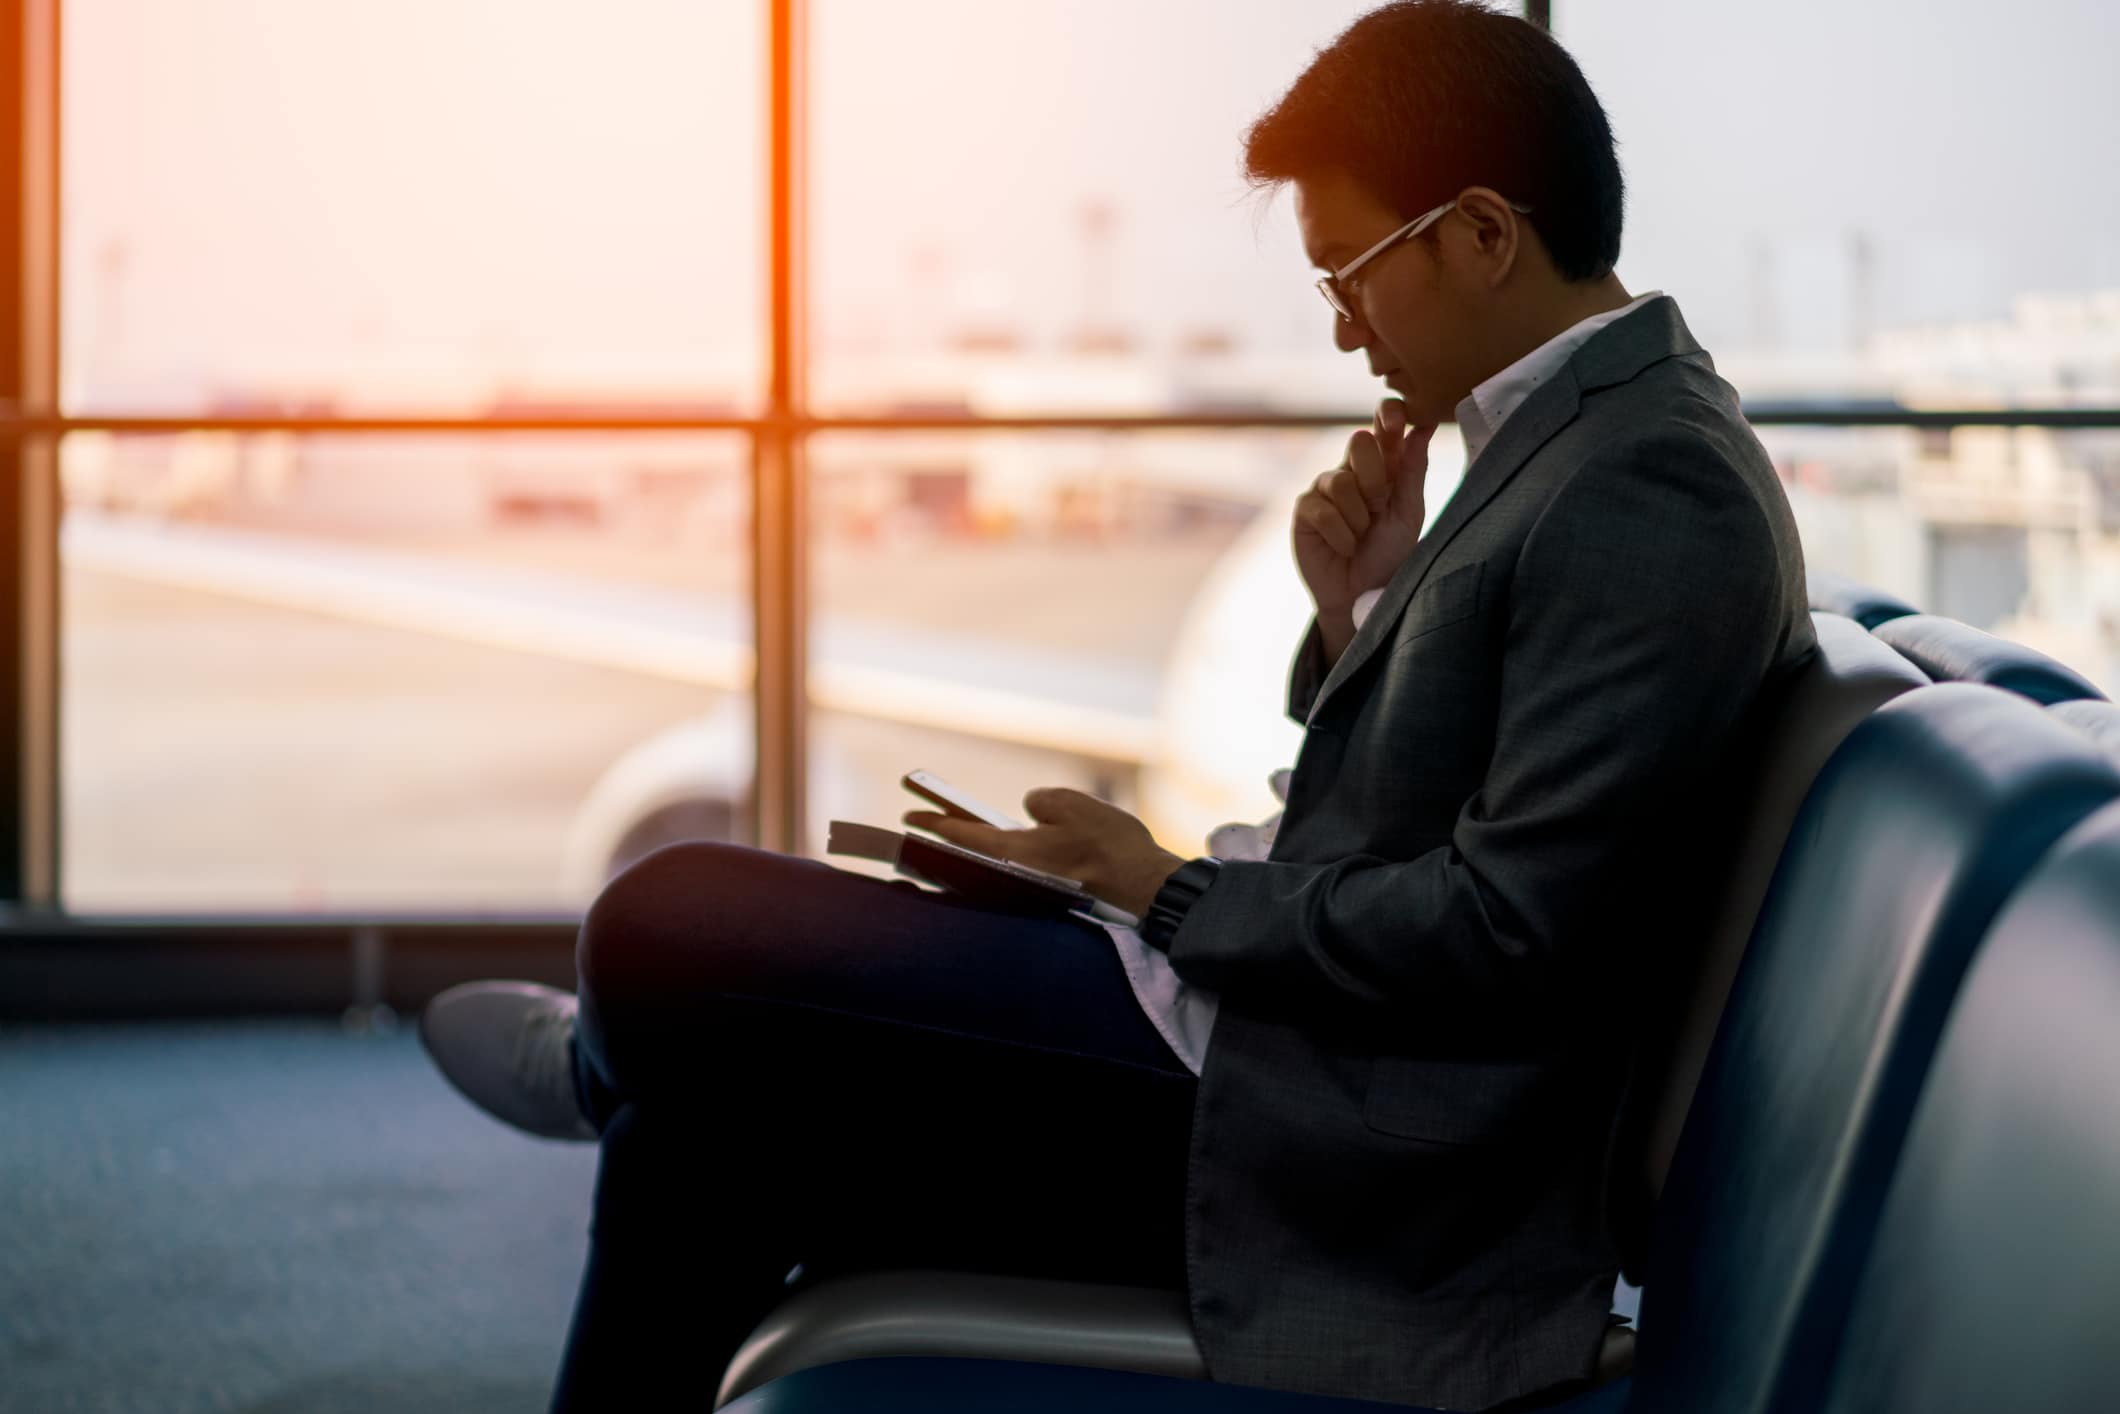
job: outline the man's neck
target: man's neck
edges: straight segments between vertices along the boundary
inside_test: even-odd
[[[1627,306],[1633,298],[1614,273],[1579,287],[1567,286],[1567,295],[1542,323],[1549,327],[1526,345],[1526,351],[1537,348],[1585,320]]]
[[[1579,285],[1563,286],[1559,297],[1535,311],[1528,311],[1506,344],[1514,351],[1492,355],[1493,366],[1488,376],[1507,367],[1588,318],[1624,307],[1634,299],[1614,273],[1599,280]]]

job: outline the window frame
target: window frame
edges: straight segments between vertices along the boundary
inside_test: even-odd
[[[1319,429],[1362,424],[1368,413],[1336,410],[1289,414],[828,416],[815,413],[808,397],[808,0],[768,0],[767,63],[769,370],[765,404],[756,416],[310,417],[65,416],[59,406],[61,0],[0,0],[0,71],[15,73],[20,101],[0,116],[0,241],[16,278],[0,290],[0,326],[20,331],[0,354],[0,538],[18,572],[0,576],[0,940],[65,933],[104,939],[178,934],[255,939],[258,929],[361,946],[388,931],[530,939],[547,948],[572,936],[572,917],[326,916],[261,921],[232,914],[113,919],[70,915],[60,894],[58,447],[68,432],[327,432],[335,435],[736,432],[749,440],[753,515],[751,539],[757,759],[750,839],[768,849],[798,853],[805,826],[808,443],[817,433],[909,433],[947,430],[1098,431]],[[1850,402],[1767,402],[1745,407],[1754,425],[1941,428],[1972,426],[2120,429],[2120,408],[1908,409]],[[1525,0],[1526,17],[1551,26],[1546,0]]]

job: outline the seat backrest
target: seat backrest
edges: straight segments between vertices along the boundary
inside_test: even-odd
[[[1787,1407],[1859,1414],[2074,1414],[2120,1404],[2120,1101],[2120,807],[2108,807],[2067,835],[2010,902],[1979,951],[1948,1022],[1882,1206],[1835,1359],[1815,1372],[1823,1389],[1784,1382]]]
[[[1612,1219],[1629,1279],[1639,1282],[1651,1217],[1724,1002],[1798,809],[1822,766],[1853,728],[1884,702],[1928,681],[1922,673],[1847,617],[1814,611],[1819,651],[1791,682],[1774,718],[1762,735],[1744,796],[1735,803],[1741,822],[1724,889],[1718,893],[1713,917],[1687,977],[1671,979],[1670,1003],[1661,1009],[1665,1027],[1646,1039],[1619,1133],[1620,1170],[1614,1175]]]
[[[2047,709],[2050,715],[2083,733],[2112,759],[2120,763],[2120,706],[2108,701],[2084,699],[2055,704]]]
[[[1978,682],[2004,688],[2045,704],[2081,699],[2103,699],[2104,694],[2079,673],[2043,653],[1948,618],[1919,614],[1891,619],[1876,626],[1874,634],[1939,682]]]
[[[1807,586],[1810,609],[1849,618],[1867,630],[1893,618],[1917,614],[1919,610],[1913,605],[1885,592],[1832,572],[1813,568],[1807,571]]]
[[[1825,765],[1798,815],[1710,1049],[1658,1209],[1644,1287],[1636,1394],[1642,1409],[1700,1414],[1757,1414],[1784,1409],[1772,1381],[1797,1361],[1820,1358],[1845,1310],[1846,1293],[1831,1280],[1863,1247],[1944,1015],[1969,958],[2009,891],[2063,832],[2120,793],[2120,772],[2075,732],[2009,692],[1970,684],[1940,684],[1905,693],[1869,714]]]

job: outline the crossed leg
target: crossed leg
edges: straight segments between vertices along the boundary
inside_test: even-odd
[[[891,1266],[937,1267],[1178,1288],[1184,1285],[1182,1202],[1194,1080],[1139,1011],[1105,932],[1084,920],[995,914],[901,881],[887,883],[811,861],[734,846],[689,843],[657,852],[611,883],[585,919],[577,948],[581,1006],[576,1055],[583,1100],[603,1136],[590,1248],[553,1409],[618,1408],[629,1397],[685,1395],[709,1403],[728,1358],[802,1268],[802,1279]]]

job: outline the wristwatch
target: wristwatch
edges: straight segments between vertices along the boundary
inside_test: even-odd
[[[1209,855],[1188,860],[1174,871],[1159,889],[1141,923],[1140,934],[1148,944],[1160,951],[1166,951],[1186,914],[1197,900],[1214,883],[1223,862]]]

